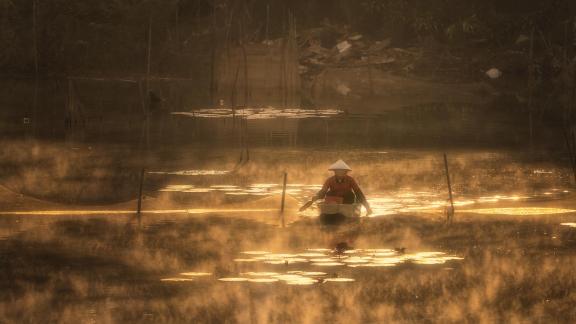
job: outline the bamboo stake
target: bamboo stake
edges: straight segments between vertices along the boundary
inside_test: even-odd
[[[565,142],[567,147],[569,158],[572,170],[575,183],[576,185],[576,148],[575,150],[576,143],[576,139],[575,135],[573,131],[568,124],[567,122],[564,127],[564,131],[563,133],[565,138]]]
[[[450,223],[452,222],[455,209],[454,210],[454,205],[452,192],[451,183],[446,153],[444,153],[444,163],[447,182],[449,198],[451,206],[451,210],[447,213],[447,222]]]
[[[572,149],[570,150],[571,152],[572,167],[574,180],[576,185],[576,133],[575,135],[574,130],[572,127],[572,130],[570,134],[571,144]]]
[[[284,172],[283,182],[283,186],[281,202],[281,209],[280,207],[281,217],[282,226],[284,229],[285,225],[285,219],[284,215],[285,203],[285,197],[287,182],[287,172]]]

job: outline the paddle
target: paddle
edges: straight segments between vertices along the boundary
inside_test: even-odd
[[[309,201],[300,208],[299,211],[302,212],[304,211],[311,206],[314,202],[315,201],[311,200]]]

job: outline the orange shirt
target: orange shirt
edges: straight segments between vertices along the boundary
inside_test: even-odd
[[[363,203],[365,200],[365,196],[356,182],[351,176],[346,175],[341,177],[332,176],[326,180],[321,190],[316,194],[316,198],[319,199],[323,198],[326,196],[331,196],[344,197],[353,193],[355,194],[358,201]]]

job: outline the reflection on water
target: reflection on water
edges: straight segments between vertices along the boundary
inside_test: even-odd
[[[432,265],[443,264],[450,261],[464,259],[461,257],[436,251],[432,252],[425,251],[410,253],[402,253],[392,249],[356,249],[338,253],[334,250],[326,249],[310,249],[305,252],[297,253],[272,253],[264,251],[245,251],[241,253],[251,258],[241,258],[233,260],[240,264],[245,263],[255,265],[269,265],[285,266],[296,264],[302,269],[288,271],[281,273],[277,271],[251,271],[240,273],[239,277],[220,278],[221,281],[238,281],[261,282],[266,283],[280,281],[290,284],[301,285],[308,285],[327,282],[352,282],[356,279],[342,277],[332,272],[341,269],[355,269],[363,267],[392,267],[407,263],[418,265]],[[327,272],[315,270],[323,268],[331,269],[332,275],[329,279]],[[257,280],[252,278],[267,278],[271,280]]]
[[[310,285],[327,282],[352,282],[356,280],[349,278],[343,278],[339,277],[335,278],[329,278],[327,273],[323,272],[295,271],[288,271],[284,273],[268,272],[252,272],[242,273],[240,277],[234,277],[220,278],[219,281],[232,282],[268,283],[281,282],[288,285]]]
[[[467,212],[481,214],[488,214],[511,215],[516,215],[520,216],[525,215],[548,215],[559,214],[572,213],[576,212],[576,210],[569,209],[555,208],[529,207],[515,207],[513,208],[493,208],[477,209],[473,209],[461,210],[461,212]]]
[[[343,253],[328,249],[309,249],[304,252],[298,253],[273,253],[265,251],[245,251],[241,253],[250,257],[233,259],[238,264],[252,265],[261,271],[252,271],[240,272],[238,276],[217,278],[217,280],[225,282],[244,282],[260,284],[267,284],[280,282],[289,285],[310,285],[329,282],[338,283],[344,283],[355,282],[354,278],[347,277],[354,274],[354,270],[363,267],[393,267],[401,264],[428,265],[437,265],[456,260],[462,260],[462,257],[435,251],[425,251],[410,253],[402,253],[392,249],[360,249],[348,250]],[[175,282],[182,281],[186,282],[200,278],[210,277],[213,273],[203,272],[182,272],[179,277],[173,277],[162,279],[162,281]],[[260,270],[262,266],[274,267],[274,271],[266,271]],[[298,270],[289,270],[284,267],[298,265]],[[336,271],[340,270],[348,269],[344,276]],[[323,269],[330,269],[330,273],[318,269]]]
[[[198,176],[219,175],[225,175],[229,173],[231,171],[225,170],[182,170],[178,171],[171,171],[167,172],[161,171],[150,171],[146,173],[151,174],[161,174],[172,175],[193,176]]]
[[[404,189],[381,192],[369,192],[368,199],[373,210],[372,216],[378,216],[412,212],[441,210],[449,205],[445,192],[439,192]],[[190,185],[174,184],[168,185],[159,191],[169,193],[208,194],[219,194],[250,197],[257,197],[277,195],[282,194],[282,185],[272,183],[255,183],[243,186],[233,185]],[[528,194],[500,194],[477,196],[459,195],[454,202],[455,207],[460,207],[483,203],[520,202],[561,199],[569,194],[569,190],[551,189],[545,191]],[[322,185],[316,185],[293,183],[287,185],[286,193],[296,199],[303,204],[320,189]],[[562,213],[570,211],[557,210],[556,212],[543,208],[525,209],[525,211],[517,215],[534,214],[539,212],[543,214],[552,213]],[[313,206],[300,214],[303,216],[318,216],[317,206]],[[490,209],[472,211],[480,213],[498,213]],[[506,212],[512,212],[511,208]]]
[[[229,278],[222,278],[218,279],[219,281],[230,282],[237,282],[248,281],[248,278],[236,277],[231,277]]]
[[[190,282],[195,280],[193,279],[187,278],[183,278],[176,277],[172,278],[165,278],[161,279],[161,281],[166,282]]]
[[[356,280],[349,278],[327,278],[323,280],[325,281],[323,282],[352,282]]]
[[[249,119],[268,119],[285,118],[292,119],[315,118],[323,118],[335,116],[343,113],[343,111],[334,109],[318,109],[314,110],[304,109],[280,109],[269,107],[265,108],[254,108],[234,109],[224,108],[216,109],[212,108],[208,109],[200,109],[189,112],[174,112],[171,114],[190,117],[205,118],[224,118],[239,117]]]
[[[212,273],[202,272],[184,272],[179,275],[195,277],[201,277],[208,276],[212,275]]]
[[[125,215],[136,214],[135,210],[29,210],[27,211],[0,211],[0,215],[12,215],[16,216],[21,215],[56,216],[84,216],[93,215],[104,216]],[[168,215],[185,214],[210,214],[214,213],[223,214],[227,214],[231,213],[234,214],[264,212],[277,212],[277,209],[265,208],[240,209],[236,208],[194,208],[190,209],[186,209],[146,210],[142,210],[141,214],[164,214]]]

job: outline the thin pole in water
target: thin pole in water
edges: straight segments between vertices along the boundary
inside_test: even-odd
[[[448,211],[447,216],[447,222],[451,224],[454,212],[454,204],[453,200],[451,184],[448,166],[447,156],[445,152],[443,156],[444,158],[444,163],[446,176],[448,188],[449,198],[451,206],[451,210]]]
[[[281,206],[280,210],[281,214],[282,227],[285,227],[284,211],[285,205],[285,197],[287,182],[287,172],[284,172],[283,182],[283,186],[281,202]]]
[[[142,168],[140,176],[139,189],[138,197],[137,214],[139,218],[141,214],[142,199],[143,187],[145,172],[145,168]]]

